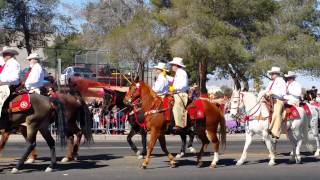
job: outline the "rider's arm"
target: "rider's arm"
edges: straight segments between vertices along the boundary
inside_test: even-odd
[[[164,87],[165,83],[165,78],[163,76],[159,75],[155,83],[154,84],[152,89],[157,93],[162,91]]]
[[[38,83],[42,72],[42,69],[40,65],[35,65],[32,69],[25,83],[27,85],[31,84]]]
[[[9,85],[18,83],[19,81],[20,65],[18,63],[14,62],[9,62],[11,63],[7,63],[5,68],[2,73],[1,78],[1,84],[7,84]]]

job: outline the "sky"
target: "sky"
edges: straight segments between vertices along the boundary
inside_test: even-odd
[[[79,10],[85,6],[88,2],[93,2],[99,0],[61,0],[61,4],[65,4],[64,5],[60,5],[58,9],[63,14],[73,16],[73,13],[70,13],[70,9],[72,9],[71,11],[75,10]],[[301,83],[304,88],[309,89],[313,86],[315,86],[320,89],[320,78],[314,78],[310,76],[306,76],[301,74],[297,77],[297,81]],[[232,87],[233,87],[233,83],[232,80],[228,79],[218,79],[214,76],[209,76],[209,80],[207,84],[208,89],[216,89],[222,86],[222,85],[226,85]],[[75,24],[79,25],[84,21],[79,18],[75,17]],[[267,86],[268,80],[264,78],[263,83],[264,81],[264,86]],[[250,86],[252,87],[253,82],[249,82]],[[72,8],[67,8],[70,7]]]

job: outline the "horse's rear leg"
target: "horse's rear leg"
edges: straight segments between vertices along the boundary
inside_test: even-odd
[[[150,163],[151,155],[152,152],[156,142],[159,136],[159,134],[158,130],[152,129],[150,133],[150,139],[148,144],[147,155],[142,165],[142,168],[145,169],[146,169],[149,163]]]
[[[46,168],[45,172],[52,172],[56,165],[56,157],[55,146],[55,142],[49,130],[47,129],[49,128],[43,128],[39,130],[41,131],[40,132],[47,143],[47,145],[48,145],[50,149],[51,161],[50,165]]]
[[[72,160],[72,157],[74,145],[74,135],[72,133],[68,132],[67,135],[67,151],[64,157],[61,161],[63,163],[68,162]]]
[[[38,125],[34,123],[27,125],[27,138],[26,140],[27,148],[23,155],[17,164],[15,168],[12,169],[11,173],[18,173],[19,170],[23,167],[24,163],[29,155],[30,155],[31,151],[35,148],[36,144],[36,138],[37,130],[36,125]]]
[[[7,142],[10,135],[10,133],[8,132],[3,132],[2,135],[0,143],[0,155],[6,143]]]
[[[31,155],[30,155],[25,163],[28,164],[30,164],[34,163],[37,157],[37,153],[36,148],[34,148],[31,153]],[[25,126],[21,126],[19,129],[21,133],[25,139],[26,141],[27,139],[27,131]]]
[[[207,130],[207,135],[210,141],[213,143],[214,157],[211,164],[210,168],[215,168],[219,160],[219,141],[217,135],[217,133],[215,131],[211,130]]]
[[[142,156],[145,156],[147,154],[147,150],[146,146],[147,142],[147,131],[145,129],[141,128],[140,131],[141,136],[142,140],[142,145],[143,149],[142,152]]]
[[[183,131],[182,133],[181,131],[180,136],[182,143],[180,152],[176,155],[177,160],[178,159],[182,158],[185,154],[186,150],[186,139],[187,137],[185,133]]]
[[[288,133],[288,136],[289,140],[292,145],[292,153],[291,157],[290,162],[295,162],[296,158],[296,150],[297,144],[296,139],[292,130],[290,129],[289,128],[287,135]]]
[[[76,138],[77,138],[75,143],[73,147],[72,156],[74,160],[78,160],[79,153],[78,155],[78,153],[81,141],[83,134],[81,130],[77,127],[76,134]]]
[[[162,150],[168,157],[170,163],[170,167],[174,168],[175,166],[176,168],[176,163],[172,154],[167,150],[165,136],[164,134],[161,134],[158,139]]]
[[[202,143],[202,145],[200,151],[198,152],[197,161],[197,167],[202,167],[203,164],[202,159],[203,152],[205,151],[209,143],[209,141],[207,137],[206,132],[204,127],[198,127],[197,132],[197,134]]]

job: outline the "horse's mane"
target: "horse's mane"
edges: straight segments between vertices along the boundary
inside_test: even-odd
[[[149,93],[153,98],[159,98],[157,95],[152,89],[149,85],[142,81],[138,82],[140,83],[142,89],[144,87]]]

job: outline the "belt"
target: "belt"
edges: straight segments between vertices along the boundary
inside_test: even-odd
[[[281,100],[279,101],[284,101],[285,99],[284,98],[277,95],[272,95],[272,97],[271,95],[272,99]]]

